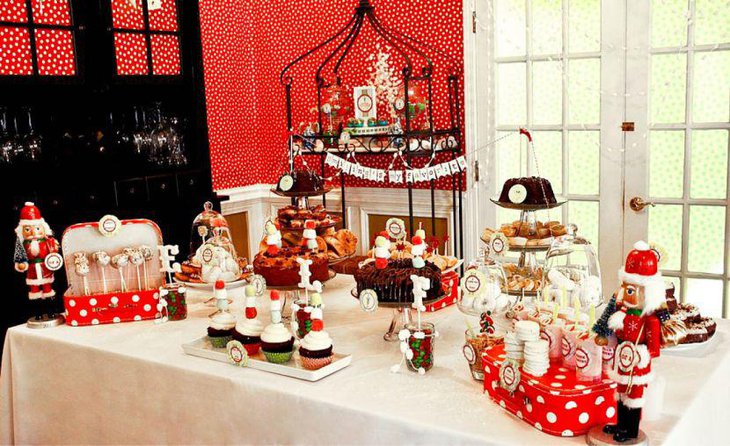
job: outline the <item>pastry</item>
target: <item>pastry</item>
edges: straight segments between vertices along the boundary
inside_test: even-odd
[[[325,366],[331,363],[333,359],[333,346],[331,336],[323,329],[322,312],[321,306],[322,302],[320,293],[313,293],[310,297],[310,303],[313,308],[311,312],[312,327],[302,340],[299,349],[299,354],[302,366],[306,369],[311,370],[316,370]]]
[[[560,224],[550,227],[550,232],[553,237],[557,237],[568,234],[567,228],[563,225],[558,225]]]
[[[236,318],[227,311],[221,311],[213,316],[207,329],[208,337],[214,347],[219,348],[225,348],[228,342],[232,340],[232,333],[236,323]]]
[[[556,203],[556,199],[550,182],[546,179],[532,176],[532,177],[513,178],[506,181],[503,186],[499,201],[503,203],[511,203],[529,205],[543,205]]]
[[[261,349],[268,362],[280,364],[288,362],[291,358],[293,354],[294,342],[294,337],[282,322],[281,311],[281,303],[278,291],[272,290],[270,295],[271,301],[271,324],[267,325],[261,334]]]
[[[255,288],[251,285],[247,285],[245,289],[246,303],[245,318],[237,323],[233,332],[233,339],[240,341],[243,345],[249,355],[255,355],[259,350],[261,346],[261,334],[264,328],[262,323],[257,318],[257,312],[255,302],[256,293]]]

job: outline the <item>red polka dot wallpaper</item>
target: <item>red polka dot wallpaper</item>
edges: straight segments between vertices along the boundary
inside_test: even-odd
[[[285,92],[278,75],[288,62],[340,30],[353,15],[357,0],[275,0],[254,3],[226,0],[200,0],[200,9],[207,108],[212,170],[214,189],[222,189],[261,183],[273,183],[287,166],[287,142]],[[450,58],[433,56],[436,69],[433,76],[434,120],[436,127],[449,127],[449,115],[446,76],[450,62],[460,71],[463,61],[462,2],[437,0],[372,0],[377,16],[385,26],[398,30],[445,52]],[[360,36],[343,62],[340,72],[343,84],[350,90],[354,86],[366,85],[384,71],[399,73],[405,63],[387,42],[377,38],[369,24],[364,26]],[[322,52],[298,65],[292,73],[294,77],[293,92],[294,127],[316,121],[316,92],[314,79],[316,68],[329,53]],[[391,156],[360,158],[361,165],[387,169]],[[371,182],[347,176],[346,183],[352,186],[369,186]],[[439,188],[451,188],[451,181],[447,177],[439,183]],[[414,68],[420,69],[424,63],[413,59]],[[309,165],[315,165],[318,158],[308,157]],[[414,163],[414,167],[422,167],[426,159]],[[385,113],[378,105],[379,116]],[[427,187],[428,183],[419,183],[419,187]],[[460,98],[463,102],[463,80]],[[403,168],[397,162],[394,168]]]

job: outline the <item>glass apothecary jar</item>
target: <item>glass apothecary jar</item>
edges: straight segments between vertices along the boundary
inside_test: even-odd
[[[568,236],[556,240],[549,249],[546,255],[542,293],[544,300],[560,303],[561,307],[575,307],[576,299],[579,303],[581,308],[585,310],[591,307],[596,307],[603,302],[600,267],[597,253],[592,244],[582,237],[576,236]]]

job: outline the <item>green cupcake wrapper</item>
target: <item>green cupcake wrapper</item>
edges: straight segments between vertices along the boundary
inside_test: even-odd
[[[232,340],[232,336],[213,337],[209,336],[209,338],[213,347],[218,348],[226,348],[228,342]]]
[[[279,364],[287,363],[292,357],[294,351],[286,352],[268,352],[262,350],[262,351],[268,362]]]

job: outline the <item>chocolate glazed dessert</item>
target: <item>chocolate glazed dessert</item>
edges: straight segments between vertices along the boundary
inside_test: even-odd
[[[285,174],[291,176],[293,180],[293,186],[287,191],[294,192],[300,192],[319,191],[324,189],[324,181],[318,174],[311,170],[305,169],[291,171]],[[280,183],[279,181],[277,184],[277,190],[282,191]]]
[[[378,296],[378,300],[382,302],[413,302],[413,284],[410,277],[413,274],[428,278],[430,283],[430,288],[427,292],[425,300],[432,300],[442,297],[441,280],[441,271],[434,263],[427,262],[423,268],[419,269],[414,268],[411,259],[398,259],[389,261],[386,269],[377,269],[374,262],[368,263],[357,270],[354,277],[357,283],[357,291],[358,295],[365,289],[372,289]]]
[[[526,197],[522,204],[530,205],[553,204],[557,202],[551,184],[546,178],[534,177],[511,178],[505,182],[500,196],[499,201],[503,203],[511,203],[512,201],[509,197],[509,193],[512,187],[516,185],[521,185],[527,190]]]

